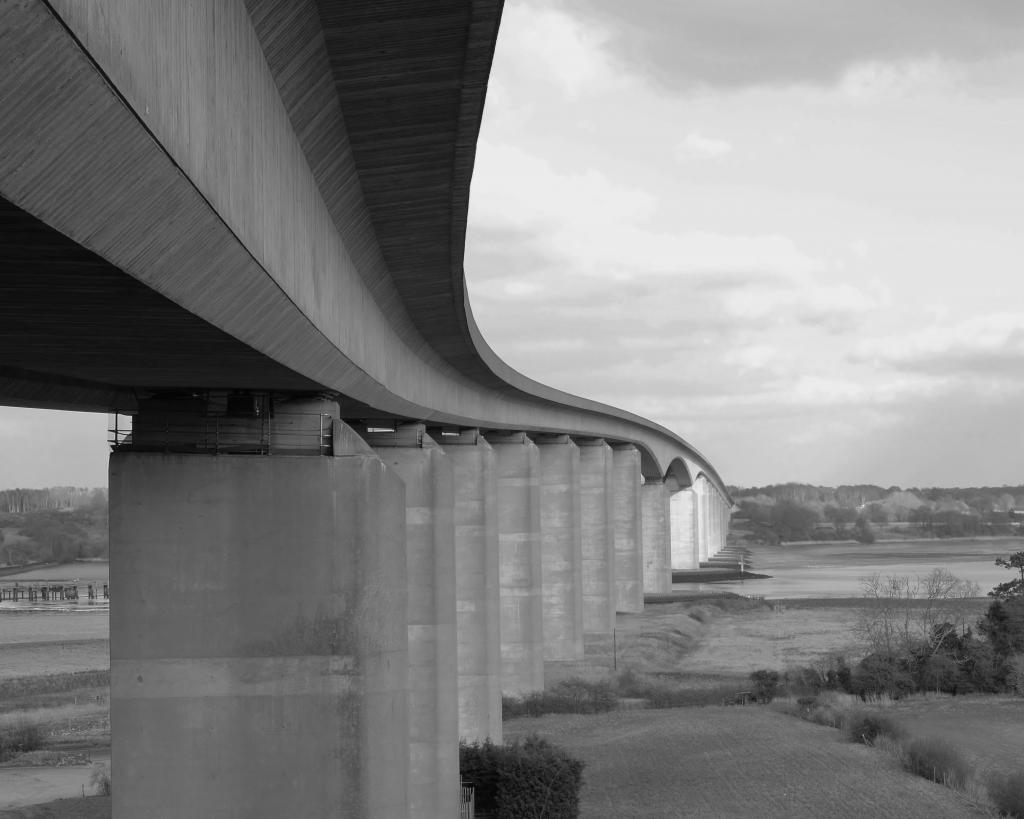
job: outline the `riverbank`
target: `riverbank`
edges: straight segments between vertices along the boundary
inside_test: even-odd
[[[672,570],[672,583],[710,583],[736,580],[740,581],[762,579],[770,579],[772,575],[768,575],[728,568],[709,568],[696,570]]]

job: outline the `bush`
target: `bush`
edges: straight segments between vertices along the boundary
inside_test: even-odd
[[[495,819],[576,819],[579,814],[579,793],[582,783],[583,763],[537,735],[531,735],[520,741],[499,745],[490,742],[460,743],[460,771],[462,780],[475,788],[475,806],[478,812],[493,812]]]
[[[618,703],[618,697],[608,682],[590,682],[577,678],[573,678],[558,683],[547,691],[532,692],[520,697],[502,696],[502,716],[504,720],[525,716],[538,717],[548,713],[563,713],[592,714],[614,710]]]
[[[43,732],[39,725],[21,719],[11,726],[0,727],[0,760],[7,759],[17,754],[38,750],[45,744]]]
[[[619,697],[644,699],[648,709],[659,709],[716,705],[736,694],[736,686],[732,684],[723,684],[712,687],[690,687],[677,682],[673,684],[660,681],[627,669],[619,673],[616,679],[616,690]]]
[[[845,737],[848,741],[870,745],[874,745],[879,737],[885,735],[899,740],[904,734],[903,729],[889,716],[873,712],[856,709],[843,715],[841,722],[841,727]]]
[[[766,703],[770,703],[777,693],[780,677],[779,672],[760,669],[751,673],[749,678],[754,688],[754,693],[757,700]]]
[[[935,738],[921,738],[911,742],[905,749],[904,765],[909,771],[925,778],[953,788],[963,788],[971,773],[971,768],[955,746],[943,740]]]
[[[1018,819],[1024,819],[1024,771],[1005,775],[993,775],[988,781],[988,793],[990,798],[999,810],[1011,817]]]

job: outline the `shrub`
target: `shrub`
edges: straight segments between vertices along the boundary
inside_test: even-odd
[[[576,819],[579,814],[579,793],[582,783],[583,763],[537,735],[529,735],[521,741],[499,745],[490,742],[460,743],[460,771],[462,780],[475,788],[475,808],[480,812],[492,812],[496,819]]]
[[[1011,817],[1018,819],[1024,819],[1024,771],[1005,775],[993,775],[988,782],[988,793],[990,798],[999,810]]]
[[[41,727],[37,724],[21,719],[12,725],[0,728],[0,760],[6,759],[17,754],[38,750],[44,746],[44,736]]]
[[[90,785],[95,791],[97,796],[111,796],[112,791],[110,774],[106,765],[99,763],[94,768],[90,776]]]
[[[618,696],[607,681],[591,682],[576,677],[560,682],[547,691],[531,692],[520,697],[510,696],[502,696],[502,716],[505,720],[523,716],[537,717],[550,713],[594,714],[614,710],[618,705]]]
[[[963,788],[971,773],[971,768],[955,746],[941,739],[925,737],[915,740],[906,746],[904,764],[909,771],[930,780],[955,788]]]
[[[780,678],[779,672],[761,669],[751,673],[749,678],[754,688],[754,693],[757,700],[761,702],[770,703],[777,692]]]
[[[1019,695],[1024,695],[1024,654],[1019,653],[1011,656],[1006,662],[1006,683],[1008,690]]]
[[[854,709],[842,716],[841,727],[845,737],[848,741],[870,745],[874,745],[879,737],[885,735],[899,740],[904,734],[902,727],[887,715],[858,709]]]
[[[735,684],[723,684],[711,687],[689,687],[677,682],[673,684],[659,681],[627,669],[618,674],[615,687],[619,697],[646,699],[646,708],[657,709],[716,705],[736,694]]]

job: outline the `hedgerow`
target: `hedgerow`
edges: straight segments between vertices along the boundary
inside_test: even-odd
[[[460,743],[460,770],[462,781],[474,787],[476,812],[492,814],[495,819],[576,819],[579,815],[579,799],[584,763],[536,734],[500,746],[488,740],[482,742]]]

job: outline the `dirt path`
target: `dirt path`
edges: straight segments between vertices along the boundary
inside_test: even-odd
[[[86,794],[92,793],[89,780],[93,770],[93,766],[82,766],[60,767],[41,766],[37,767],[0,767],[0,810],[50,802],[57,799],[82,796],[84,786]],[[110,757],[109,752],[92,755],[93,764],[101,763],[106,765],[109,771]]]

